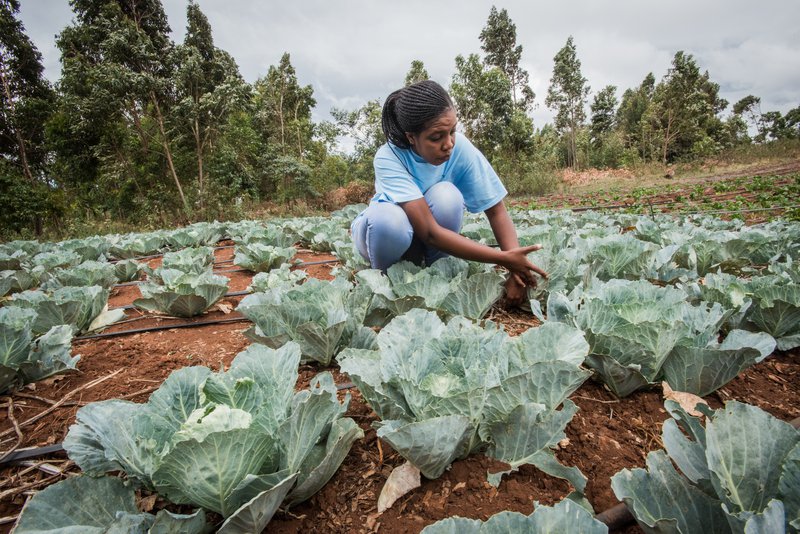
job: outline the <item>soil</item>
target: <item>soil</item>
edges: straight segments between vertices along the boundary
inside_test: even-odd
[[[288,510],[280,509],[268,526],[269,532],[349,533],[354,532],[417,533],[428,524],[453,515],[482,519],[506,509],[529,514],[537,504],[553,505],[571,492],[569,484],[528,466],[504,477],[498,489],[488,484],[485,473],[504,470],[504,464],[478,454],[456,462],[437,480],[422,480],[422,485],[397,501],[388,511],[377,515],[377,498],[391,470],[405,462],[389,445],[378,439],[371,425],[378,418],[352,386],[339,393],[351,396],[348,413],[365,432],[365,439],[357,441],[336,474],[324,488],[309,500]],[[250,324],[244,321],[78,340],[73,343],[73,353],[82,355],[77,371],[29,385],[11,396],[0,397],[0,451],[62,443],[79,407],[89,402],[114,398],[143,402],[174,369],[202,364],[213,369],[227,368],[236,354],[251,343],[243,334]],[[567,437],[555,454],[564,465],[575,465],[589,478],[585,494],[598,514],[618,503],[610,487],[610,477],[623,468],[643,467],[647,453],[661,448],[661,424],[667,417],[660,388],[638,392],[619,400],[599,383],[588,381],[570,397],[581,409],[567,426]],[[776,353],[705,399],[714,409],[730,398],[753,404],[784,420],[800,417],[800,350]],[[0,533],[8,533],[26,500],[37,490],[79,471],[61,451],[21,464],[0,467]],[[489,319],[503,324],[511,335],[517,335],[538,324],[529,312],[497,306],[490,311]],[[129,309],[125,311],[132,321],[109,328],[107,332],[192,322]],[[193,322],[206,322],[240,317],[234,310],[241,296],[230,296]],[[136,284],[116,287],[110,298],[110,307],[128,306],[139,294]],[[253,273],[237,271],[221,273],[231,278],[230,292],[246,290]],[[232,247],[216,250],[217,271],[234,271]],[[311,276],[330,280],[333,263],[299,266]],[[301,365],[297,388],[301,390],[320,369],[314,365]],[[300,250],[296,259],[305,262],[332,260],[333,256]],[[350,379],[332,366],[336,384],[347,385]],[[43,469],[57,468],[67,474],[47,474]],[[642,532],[634,524],[623,532]],[[44,416],[32,423],[25,422],[44,412]]]

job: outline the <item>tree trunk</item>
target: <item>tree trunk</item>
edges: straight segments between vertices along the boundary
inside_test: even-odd
[[[670,110],[667,117],[667,125],[665,133],[664,138],[662,153],[662,161],[663,165],[667,165],[667,157],[668,147],[670,142],[671,128],[673,120],[672,112]]]
[[[194,118],[193,132],[195,140],[198,170],[198,182],[199,204],[201,210],[204,206],[204,189],[205,183],[203,161],[203,148],[204,143],[201,139],[200,132],[200,125],[198,119]]]
[[[301,161],[303,161],[303,147],[302,142],[301,129],[300,124],[298,120],[298,113],[300,105],[299,99],[295,107],[294,114],[294,119],[296,127],[298,147],[298,156]]]
[[[15,125],[15,107],[7,77],[4,69],[0,67],[0,78],[2,81],[4,92],[8,103],[9,113],[9,125],[13,130],[17,142],[20,161],[25,178],[34,185],[36,182],[29,165],[27,154],[25,147],[25,142],[19,130]]]
[[[170,171],[178,189],[179,195],[184,208],[185,214],[188,218],[190,212],[190,208],[186,200],[185,196],[175,169],[167,137],[164,126],[163,116],[155,94],[151,91],[150,96],[155,108],[157,118],[162,139],[162,144]]]

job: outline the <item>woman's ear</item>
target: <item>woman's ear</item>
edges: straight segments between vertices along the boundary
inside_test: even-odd
[[[415,138],[413,134],[409,132],[405,132],[406,137],[408,141],[411,146],[415,146]]]

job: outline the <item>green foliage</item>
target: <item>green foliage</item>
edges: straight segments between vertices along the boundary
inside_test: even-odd
[[[501,147],[505,139],[507,126],[511,120],[514,109],[513,101],[511,97],[511,83],[507,76],[498,68],[485,66],[477,54],[471,54],[466,58],[460,55],[456,57],[456,71],[451,81],[450,92],[458,111],[459,121],[470,140],[491,159],[497,149]]]
[[[26,34],[23,25],[18,18],[19,0],[10,0],[0,5],[0,103],[0,200],[3,207],[0,217],[0,235],[8,233],[18,233],[26,230],[33,231],[37,236],[41,234],[43,218],[54,213],[54,204],[45,174],[47,155],[44,139],[44,125],[52,111],[54,93],[48,82],[44,79],[41,55]]]
[[[356,142],[352,152],[345,158],[349,166],[348,181],[352,179],[373,182],[374,176],[372,161],[376,152],[386,141],[381,125],[381,114],[382,108],[379,100],[370,100],[363,107],[350,111],[335,108],[331,109],[337,131],[348,136]]]
[[[427,80],[430,78],[428,73],[424,66],[424,63],[420,60],[413,60],[410,67],[409,71],[406,75],[404,85],[408,86],[421,81]]]
[[[578,132],[582,127],[586,118],[585,105],[590,89],[580,70],[581,66],[572,37],[570,36],[565,45],[555,56],[553,73],[545,102],[547,106],[556,113],[554,120],[555,128],[567,136],[567,166],[574,168],[579,167],[577,140]]]
[[[527,71],[521,68],[520,64],[523,47],[516,44],[516,26],[510,18],[505,7],[498,12],[496,7],[492,6],[486,25],[480,32],[481,48],[486,54],[484,61],[486,65],[499,68],[508,78],[511,84],[511,95],[514,105],[524,113],[530,111],[534,103],[535,95],[529,84],[529,75]]]
[[[651,104],[644,117],[660,147],[661,162],[665,164],[680,158],[705,156],[720,150],[719,133],[721,122],[716,115],[727,106],[727,101],[718,97],[719,85],[711,81],[708,72],[702,73],[691,55],[678,51],[675,56],[671,67],[662,81],[656,86]]]

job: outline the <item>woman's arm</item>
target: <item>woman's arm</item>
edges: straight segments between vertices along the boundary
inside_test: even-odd
[[[541,248],[540,244],[526,247],[515,247],[504,250],[500,250],[477,243],[457,233],[447,229],[437,224],[425,199],[422,198],[399,204],[405,212],[413,228],[415,236],[419,238],[428,246],[432,246],[459,258],[487,263],[492,263],[503,266],[529,284],[535,284],[534,272],[546,277],[546,273],[532,263],[527,258],[527,254]],[[516,235],[511,224],[514,242],[516,242]]]

